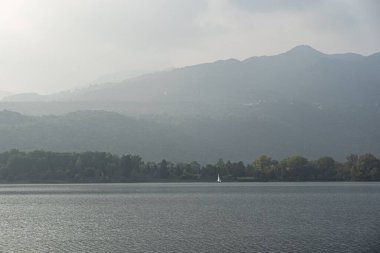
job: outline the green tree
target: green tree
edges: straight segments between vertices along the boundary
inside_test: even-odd
[[[295,155],[284,159],[281,161],[281,165],[283,170],[284,175],[284,179],[291,180],[301,181],[302,180],[312,180],[314,179],[314,175],[312,167],[309,163],[307,159],[301,156]]]
[[[159,177],[162,179],[167,179],[169,175],[168,164],[169,163],[165,160],[162,160],[159,166]]]
[[[240,161],[240,162],[235,163],[234,162],[230,168],[230,172],[232,176],[232,177],[236,178],[240,177],[244,177],[245,175],[245,171],[246,169],[244,163]]]
[[[352,179],[356,181],[380,180],[380,160],[379,160],[373,155],[369,153],[361,155],[351,155],[347,157],[346,167],[347,166],[350,168],[351,172]]]
[[[140,174],[142,172],[140,171],[142,164],[142,159],[140,156],[136,155],[132,155],[128,154],[129,155],[123,155],[120,160],[120,165],[121,173],[124,178],[130,178],[132,171],[134,174],[136,178],[136,174]]]
[[[313,163],[315,170],[315,179],[318,180],[335,180],[337,175],[337,165],[334,159],[330,157],[326,156],[324,156],[313,162]]]
[[[265,155],[261,155],[253,161],[252,165],[256,172],[254,175],[255,177],[266,180],[282,179],[282,175],[281,171],[278,167],[278,162],[270,157]]]
[[[216,181],[217,173],[217,167],[214,165],[208,164],[202,168],[201,171],[201,177],[205,179],[211,180],[215,179]]]

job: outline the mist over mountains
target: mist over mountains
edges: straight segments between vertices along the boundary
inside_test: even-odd
[[[230,59],[134,77],[121,82],[100,84],[77,90],[43,96],[36,94],[21,94],[5,97],[0,104],[0,109],[10,110],[0,112],[0,151],[11,148],[28,149],[44,149],[58,151],[82,151],[91,150],[140,154],[147,159],[157,160],[165,158],[175,161],[185,161],[198,160],[204,162],[214,162],[217,158],[251,161],[260,154],[267,154],[279,158],[294,154],[299,154],[312,158],[328,155],[341,159],[350,153],[371,152],[380,155],[380,53],[366,56],[351,53],[327,55],[307,46],[298,46],[285,53],[273,56],[252,57],[242,61]],[[36,116],[27,116],[8,111],[13,111]],[[55,116],[41,116],[55,113]]]
[[[12,95],[12,93],[7,91],[0,90],[0,100],[5,97],[8,97]]]
[[[352,53],[328,55],[320,52],[308,46],[298,46],[285,53],[273,56],[252,57],[242,61],[232,59],[191,66],[173,70],[143,75],[138,77],[127,79],[123,82],[92,85],[86,88],[44,96],[32,93],[24,94],[18,94],[4,98],[4,101],[101,101],[110,101],[148,103],[180,103],[231,104],[253,104],[265,101],[275,102],[279,100],[291,101],[295,100],[310,103],[330,105],[347,105],[370,104],[378,102],[380,72],[379,74],[380,54],[375,54],[367,57]]]

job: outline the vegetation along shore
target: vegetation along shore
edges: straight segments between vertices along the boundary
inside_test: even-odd
[[[287,157],[279,161],[275,160],[268,156],[264,155],[258,157],[251,163],[235,162],[219,160],[214,164],[208,164],[202,165],[196,161],[190,162],[172,162],[165,160],[158,162],[143,161],[139,155],[119,155],[103,152],[58,152],[40,151],[24,152],[17,150],[11,150],[0,154],[0,183],[81,183],[112,182],[156,182],[189,181],[215,181],[218,173],[224,181],[380,181],[380,159],[369,153],[359,155],[355,154],[349,154],[344,162],[339,162],[328,156],[322,157],[316,160],[309,160],[304,157],[297,155]]]

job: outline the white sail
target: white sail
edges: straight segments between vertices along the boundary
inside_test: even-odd
[[[221,180],[218,172],[217,181],[219,183],[221,183]]]

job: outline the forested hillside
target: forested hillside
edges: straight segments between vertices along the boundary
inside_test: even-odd
[[[15,148],[28,151],[38,149],[57,151],[81,152],[86,151],[99,151],[120,154],[128,153],[141,155],[146,159],[153,161],[159,161],[164,158],[174,161],[181,162],[197,160],[202,163],[211,162],[221,158],[249,162],[252,158],[264,153],[277,159],[296,154],[312,159],[329,154],[339,160],[343,160],[347,154],[372,152],[377,156],[380,152],[379,117],[370,119],[367,115],[347,113],[332,113],[326,114],[315,108],[300,104],[284,104],[253,111],[244,117],[232,115],[226,118],[195,117],[189,118],[158,117],[154,118],[139,118],[125,116],[114,112],[96,111],[84,111],[55,116],[26,116],[18,113],[6,111],[0,112],[0,152]]]
[[[380,156],[380,53],[367,56],[355,54],[324,54],[308,46],[299,46],[282,54],[271,56],[254,57],[241,61],[232,59],[197,65],[130,78],[122,82],[93,85],[87,88],[48,95],[24,94],[7,97],[0,104],[0,109],[8,110],[0,113],[0,152],[15,148],[26,150],[42,149],[56,151],[102,151],[120,154],[125,152],[141,155],[149,160],[158,161],[164,157],[173,161],[188,161],[211,162],[220,158],[245,161],[264,153],[273,157],[281,158],[297,154],[313,159],[326,155],[330,155],[341,161],[349,153],[372,153]]]

